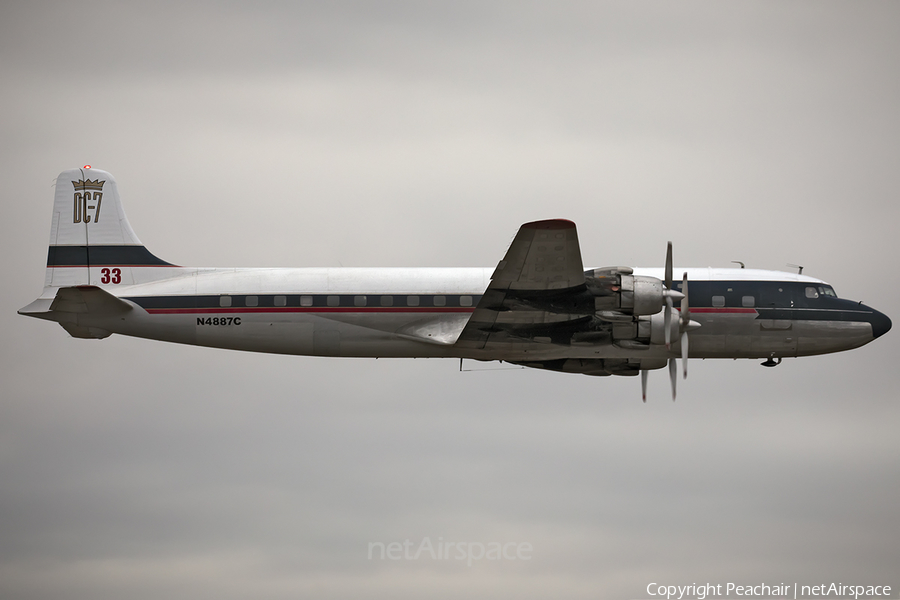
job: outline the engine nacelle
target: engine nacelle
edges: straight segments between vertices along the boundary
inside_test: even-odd
[[[621,275],[620,306],[621,310],[637,316],[646,315],[652,315],[660,312],[664,304],[664,286],[661,280],[653,277],[629,275]]]
[[[585,272],[587,289],[594,297],[595,311],[615,311],[625,315],[640,316],[652,315],[660,312],[664,304],[665,290],[662,280],[652,277],[634,275],[629,267],[608,267]]]

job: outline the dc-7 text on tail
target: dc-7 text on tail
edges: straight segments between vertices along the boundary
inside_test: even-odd
[[[75,338],[104,338],[113,333],[209,347],[300,355],[359,357],[447,357],[502,361],[561,372],[604,376],[641,374],[645,398],[647,371],[668,366],[675,395],[676,357],[681,356],[686,377],[687,358],[755,358],[767,366],[779,364],[782,358],[830,353],[859,347],[886,333],[892,325],[889,317],[863,304],[838,297],[827,282],[798,274],[763,270],[697,268],[677,269],[680,279],[673,279],[671,243],[663,270],[616,267],[584,269],[574,222],[556,219],[523,224],[497,268],[316,268],[272,269],[179,267],[156,257],[141,244],[125,216],[115,180],[108,172],[84,168],[64,171],[57,178],[44,289],[40,297],[18,313],[57,322]]]

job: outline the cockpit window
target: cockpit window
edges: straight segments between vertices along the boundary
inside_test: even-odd
[[[825,296],[833,297],[837,297],[836,294],[831,286],[820,286],[818,289],[819,293]]]
[[[819,294],[816,287],[809,286],[805,288],[805,296],[808,298],[818,298]]]

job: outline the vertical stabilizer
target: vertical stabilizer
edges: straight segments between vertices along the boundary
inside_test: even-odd
[[[135,234],[124,212],[115,180],[108,172],[87,167],[63,171],[56,181],[45,287],[52,288],[85,285],[113,288],[120,285],[129,285],[172,277],[179,268],[158,258],[146,249]]]

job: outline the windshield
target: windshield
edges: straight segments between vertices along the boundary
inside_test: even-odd
[[[830,286],[807,286],[805,289],[805,294],[807,298],[818,298],[821,296],[837,297],[832,287]]]

